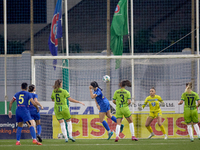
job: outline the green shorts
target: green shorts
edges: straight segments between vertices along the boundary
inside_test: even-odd
[[[63,106],[57,106],[59,107],[55,109],[54,107],[54,109],[55,115],[58,121],[59,120],[63,120],[61,119],[68,120],[71,118],[70,112],[68,106],[66,109],[66,106],[63,110],[62,107]]]
[[[116,118],[118,119],[119,118],[123,118],[124,115],[125,118],[129,118],[131,115],[131,113],[128,106],[127,107],[123,107],[119,108],[116,109]]]
[[[198,123],[198,112],[196,108],[192,108],[186,107],[184,109],[184,119],[186,123],[192,123],[190,122],[197,123]]]

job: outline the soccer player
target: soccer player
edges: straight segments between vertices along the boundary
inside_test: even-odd
[[[16,122],[18,122],[18,126],[16,136],[17,142],[16,140],[16,145],[21,145],[20,143],[21,133],[23,125],[23,122],[26,122],[30,129],[30,132],[32,136],[33,140],[33,144],[42,145],[41,143],[36,140],[36,135],[34,127],[34,120],[31,118],[30,113],[27,107],[28,107],[29,100],[36,108],[38,112],[39,110],[39,109],[35,103],[33,99],[31,94],[28,91],[27,93],[27,88],[28,84],[26,83],[22,83],[21,86],[22,91],[16,93],[13,97],[10,103],[9,104],[9,118],[12,118],[12,114],[11,110],[13,102],[16,100],[17,104],[16,113]]]
[[[42,143],[41,132],[40,118],[40,114],[41,113],[37,112],[37,110],[31,102],[29,104],[28,110],[29,108],[30,114],[33,120],[35,120],[36,123],[37,135],[38,133],[37,138],[40,143],[41,141]],[[30,92],[35,103],[41,107],[42,110],[43,108],[43,107],[38,101],[38,95],[34,93],[36,90],[36,89],[35,85],[31,84],[29,87],[28,91]]]
[[[103,96],[102,89],[99,87],[97,82],[95,81],[91,82],[91,83],[89,87],[90,93],[91,98],[94,99],[95,99],[96,105],[99,110],[99,117],[100,121],[103,125],[104,127],[108,132],[108,140],[110,139],[113,134],[113,133],[110,129],[108,123],[104,120],[105,116],[106,116],[116,123],[117,123],[116,117],[111,115],[110,109],[110,105],[108,100],[107,98]],[[121,125],[121,129],[120,129],[121,131],[119,132],[122,132],[124,125]],[[94,94],[93,92],[92,90],[94,90]]]
[[[62,81],[63,80],[60,79],[56,80],[54,86],[53,85],[54,90],[52,91],[51,100],[55,102],[54,105],[54,109],[55,115],[60,124],[61,128],[61,130],[65,138],[65,142],[68,142],[67,131],[66,133],[66,128],[64,120],[66,120],[68,126],[69,138],[71,141],[75,142],[75,139],[73,139],[72,134],[72,125],[70,112],[67,103],[67,99],[72,102],[77,103],[81,103],[79,104],[85,105],[85,104],[70,97],[69,92],[68,94],[67,90],[62,89]]]
[[[120,128],[123,117],[124,116],[127,120],[129,122],[129,126],[132,136],[132,140],[134,141],[138,141],[138,140],[135,136],[134,131],[134,127],[132,118],[130,110],[128,105],[131,104],[131,95],[129,91],[125,89],[125,86],[131,87],[131,82],[128,80],[124,80],[119,83],[120,89],[116,90],[113,97],[113,103],[116,104],[116,116],[117,120],[116,133],[116,137],[115,142],[118,142],[119,138],[119,136]]]
[[[185,102],[184,109],[184,119],[187,124],[187,128],[190,138],[191,142],[195,141],[194,140],[193,135],[192,122],[193,124],[193,126],[198,136],[198,137],[200,141],[200,132],[198,124],[198,115],[197,106],[198,108],[200,105],[200,100],[198,94],[196,92],[192,91],[192,83],[190,82],[191,83],[186,83],[186,88],[184,93],[182,94],[180,102],[179,101],[178,105],[184,104],[182,103]],[[198,103],[198,104],[196,107],[196,100]]]
[[[162,117],[162,112],[160,108],[160,104],[163,108],[165,105],[162,99],[159,95],[155,95],[156,93],[156,91],[154,87],[153,86],[150,90],[150,96],[146,97],[145,101],[143,105],[138,107],[139,110],[142,110],[147,104],[148,102],[150,110],[149,116],[146,121],[146,124],[145,125],[149,132],[150,132],[150,136],[147,138],[149,139],[156,134],[153,133],[153,131],[150,125],[154,118],[157,118],[159,127],[160,127],[162,132],[164,135],[164,139],[167,139],[167,137],[165,129],[163,125],[162,124],[162,120],[161,115]]]

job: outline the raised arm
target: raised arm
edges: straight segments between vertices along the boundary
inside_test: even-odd
[[[89,86],[90,94],[91,98],[93,99],[97,97],[97,95],[95,94],[93,94],[92,90],[92,86]]]

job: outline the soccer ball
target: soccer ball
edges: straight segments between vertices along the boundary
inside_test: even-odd
[[[63,134],[64,133],[59,133],[57,137],[59,138],[57,139],[64,139],[65,138]]]
[[[103,77],[103,81],[106,83],[110,82],[110,76],[106,75],[104,76]]]

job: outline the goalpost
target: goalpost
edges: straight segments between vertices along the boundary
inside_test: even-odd
[[[185,131],[179,131],[178,128],[181,127],[183,114],[183,106],[178,106],[177,104],[181,97],[181,95],[184,91],[186,82],[194,81],[194,91],[198,93],[199,85],[199,56],[190,54],[191,55],[141,55],[105,56],[96,55],[88,56],[32,56],[32,83],[36,85],[36,92],[40,100],[45,101],[51,101],[51,94],[55,80],[60,79],[64,80],[68,76],[71,97],[80,101],[95,101],[90,98],[89,89],[90,82],[96,81],[103,90],[103,94],[107,96],[106,92],[110,91],[110,95],[111,99],[109,99],[111,106],[112,113],[115,114],[115,106],[112,102],[112,98],[115,90],[119,89],[118,83],[122,80],[127,79],[131,81],[134,88],[133,92],[131,93],[132,97],[132,102],[135,102],[130,106],[130,110],[134,110],[133,114],[134,114],[133,118],[137,137],[142,138],[146,137],[148,133],[147,129],[142,129],[145,123],[147,113],[149,112],[149,108],[147,107],[141,112],[138,111],[137,107],[143,103],[145,99],[149,94],[149,90],[153,85],[156,89],[156,93],[162,97],[166,105],[165,107],[161,108],[163,113],[164,118],[163,122],[167,132],[172,137],[179,137],[179,135],[187,136]],[[110,90],[108,90],[106,84],[102,81],[102,77],[106,74],[106,60],[111,60],[110,71]],[[115,59],[121,59],[120,69],[115,69]],[[63,64],[63,60],[67,59],[70,61],[70,66]],[[54,70],[53,63],[53,59],[57,59],[56,71]],[[171,118],[167,114],[179,114],[180,115]],[[156,122],[154,130],[158,131]],[[127,90],[132,91],[132,88],[128,87]],[[161,136],[159,131],[155,133],[160,136]],[[132,75],[132,67],[134,70],[134,75]],[[134,66],[133,66],[132,60],[134,60]],[[173,129],[171,128],[171,124],[173,124]],[[194,61],[195,65],[191,65]],[[124,118],[123,122],[127,122]],[[190,67],[194,66],[194,68]]]
[[[96,78],[92,78],[95,80],[99,80],[99,78],[102,79],[102,76],[106,74],[105,69],[106,71],[106,63],[103,61],[108,59],[112,60],[111,68],[110,69],[115,71],[115,72],[126,67],[131,67],[136,68],[134,66],[130,66],[131,64],[131,59],[135,60],[139,63],[140,62],[144,64],[144,65],[148,65],[149,61],[154,61],[158,60],[158,62],[164,60],[168,63],[170,63],[172,59],[173,60],[181,60],[180,65],[182,62],[183,64],[185,59],[190,59],[190,60],[199,58],[199,56],[197,55],[132,55],[134,56],[129,55],[125,56],[121,56],[32,56],[32,83],[36,85],[36,78],[37,78],[36,74],[37,70],[36,70],[38,63],[37,65],[36,61],[42,61],[39,63],[43,63],[45,65],[42,67],[47,66],[44,68],[50,67],[46,70],[49,71],[55,74],[57,71],[57,75],[59,71],[63,72],[61,71],[63,70],[58,70],[58,68],[66,68],[70,70],[74,70],[87,71],[82,67],[85,65],[88,70],[93,70],[89,67],[91,66],[92,67],[91,63],[100,61],[102,64],[97,66],[99,67],[99,72],[103,72],[101,75]],[[51,62],[53,59],[64,60],[68,59],[74,61],[75,63],[77,59],[81,62],[77,62],[80,64],[72,64],[69,68],[65,66],[64,66],[62,60],[57,66],[57,70],[53,70],[53,67]],[[120,59],[129,63],[127,64],[122,62],[121,66],[120,68],[115,70],[115,61],[116,59]],[[198,79],[199,75],[198,67],[196,71],[196,73]],[[114,82],[111,74],[111,83],[112,81]],[[94,67],[98,70],[98,68],[96,68],[96,66],[92,66]],[[134,82],[132,82],[133,87],[134,86]],[[199,87],[199,84],[197,84],[197,87]],[[132,80],[129,76],[130,81]],[[57,76],[61,78],[63,77],[59,76]],[[123,79],[124,78],[120,79],[118,81]],[[92,80],[88,81],[91,82]],[[84,64],[82,64],[83,61]],[[134,93],[131,94],[134,95]],[[88,61],[90,60],[91,62]],[[45,70],[40,70],[43,71]]]

